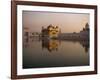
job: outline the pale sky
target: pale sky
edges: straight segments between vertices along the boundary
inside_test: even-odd
[[[23,11],[23,27],[28,27],[31,31],[36,32],[41,32],[42,26],[46,27],[45,28],[49,25],[51,24],[55,26],[59,26],[60,29],[61,27],[61,32],[64,33],[78,32],[83,29],[84,26],[85,28],[85,24],[88,22],[89,24],[89,14],[80,14],[76,13],[78,14],[74,13],[60,13],[56,12],[58,13],[52,12],[41,12],[27,11]]]

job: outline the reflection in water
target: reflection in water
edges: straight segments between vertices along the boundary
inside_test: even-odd
[[[81,41],[80,43],[83,47],[86,53],[88,52],[89,48],[89,41]]]
[[[43,50],[44,48],[51,52],[54,51],[58,51],[58,48],[60,44],[60,41],[58,40],[52,39],[48,40],[50,39],[42,39],[42,46]]]
[[[28,38],[24,39],[24,47],[27,48],[29,47],[31,41],[32,42],[36,41],[35,42],[37,41],[41,41],[42,43],[41,48],[42,46],[42,50],[45,49],[46,49],[50,52],[54,51],[58,51],[58,47],[60,46],[61,42],[61,40],[53,39],[46,39],[48,38],[42,39],[38,37],[34,37],[32,38]],[[89,48],[89,41],[69,41],[67,42],[72,42],[73,44],[77,42],[80,43],[80,44],[84,49],[86,53],[88,52]],[[65,40],[64,39],[64,41],[65,41]],[[67,41],[67,40],[66,39],[66,41]]]
[[[39,37],[34,37],[30,38],[26,37],[28,38],[24,38],[23,47],[23,68],[35,68],[50,67],[56,67],[71,66],[80,66],[89,65],[89,41],[74,41],[64,40],[50,39],[46,38],[42,39]],[[50,54],[50,53],[54,53],[55,54]]]

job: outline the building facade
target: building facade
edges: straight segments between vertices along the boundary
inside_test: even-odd
[[[84,28],[78,33],[75,32],[71,33],[61,33],[59,36],[60,39],[73,40],[89,40],[89,25],[90,24],[86,23]]]

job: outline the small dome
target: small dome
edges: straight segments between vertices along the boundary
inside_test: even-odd
[[[54,27],[57,28],[58,28],[58,26]]]
[[[48,29],[52,27],[52,24],[51,24],[47,27]]]

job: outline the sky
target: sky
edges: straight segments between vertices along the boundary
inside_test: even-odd
[[[29,31],[36,32],[41,32],[42,26],[46,28],[51,24],[55,26],[58,26],[61,30],[62,33],[69,33],[76,32],[80,32],[80,29],[81,31],[87,22],[89,23],[89,14],[75,13],[68,13],[54,12],[45,12],[41,11],[43,12],[28,11],[23,11],[23,17],[22,15],[23,21],[23,27],[27,27],[31,30]]]

